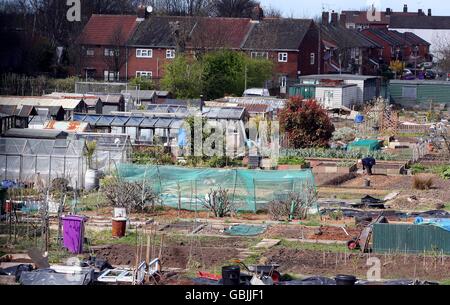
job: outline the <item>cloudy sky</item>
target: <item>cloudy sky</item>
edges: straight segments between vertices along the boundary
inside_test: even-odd
[[[322,9],[339,11],[349,9],[355,9],[357,10],[369,6],[374,2],[376,7],[381,7],[382,11],[387,7],[391,8],[395,11],[403,11],[403,4],[408,4],[409,11],[416,11],[420,8],[426,12],[430,7],[433,11],[433,15],[450,15],[450,3],[442,0],[361,0],[259,0],[265,6],[271,6],[280,10],[285,17],[295,17],[297,18],[310,17],[310,18],[321,15]]]

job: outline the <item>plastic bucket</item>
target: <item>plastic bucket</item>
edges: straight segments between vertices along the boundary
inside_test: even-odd
[[[343,285],[350,286],[355,285],[355,284],[357,280],[358,279],[354,276],[350,275],[337,275],[335,279],[336,283],[336,285]]]
[[[223,267],[222,268],[222,275],[223,285],[231,285],[236,286],[240,284],[240,267],[238,266],[225,266]]]
[[[127,219],[125,218],[113,218],[112,221],[112,236],[120,238],[125,236],[126,232],[126,225]]]

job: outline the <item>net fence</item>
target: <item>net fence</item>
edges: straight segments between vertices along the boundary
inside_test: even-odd
[[[314,178],[311,170],[271,171],[236,169],[190,168],[171,166],[141,165],[129,164],[118,164],[118,176],[128,182],[140,182],[151,185],[160,196],[165,206],[178,207],[188,210],[202,210],[204,201],[211,190],[220,188],[228,190],[229,197],[233,204],[238,210],[255,212],[266,208],[267,204],[273,200],[281,200],[287,197],[289,193],[296,192],[306,195],[306,188],[315,188]]]

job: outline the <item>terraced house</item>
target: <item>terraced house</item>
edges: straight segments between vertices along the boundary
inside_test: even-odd
[[[320,67],[319,39],[317,27],[312,19],[264,19],[262,13],[252,18],[175,17],[171,16],[151,16],[140,9],[137,16],[119,16],[93,15],[85,27],[77,42],[82,48],[82,65],[79,74],[88,79],[102,79],[106,81],[124,81],[133,77],[144,77],[158,80],[163,77],[165,64],[171,61],[181,52],[195,56],[200,53],[223,49],[242,51],[254,58],[268,58],[275,64],[272,87],[279,87],[281,92],[285,92],[288,82],[301,76],[321,72]]]

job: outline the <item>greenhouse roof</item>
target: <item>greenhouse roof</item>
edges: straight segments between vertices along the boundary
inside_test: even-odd
[[[0,138],[0,155],[12,155],[17,156],[21,155],[36,156],[48,156],[53,155],[78,157],[83,156],[84,150],[84,140],[54,139],[55,140],[45,139],[19,138]]]

